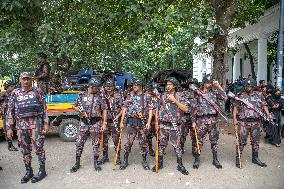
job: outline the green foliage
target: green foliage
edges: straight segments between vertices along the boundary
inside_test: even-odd
[[[64,75],[80,69],[91,69],[129,71],[137,75],[148,77],[159,70],[175,67],[175,68],[191,70],[193,59],[192,55],[205,47],[194,44],[194,40],[197,36],[207,43],[217,33],[222,32],[223,25],[215,22],[216,16],[209,0],[193,1],[179,0],[172,1],[164,0],[141,0],[137,1],[129,0],[95,0],[2,0],[0,4],[0,77],[13,75],[25,70],[32,71],[36,61],[36,53],[40,51],[46,52],[53,71]],[[232,22],[232,26],[242,26],[251,16],[256,19],[268,5],[263,7],[258,1],[241,0],[242,3],[238,9],[236,19]],[[220,0],[221,4],[227,2],[224,0]],[[266,4],[273,2],[267,0]]]

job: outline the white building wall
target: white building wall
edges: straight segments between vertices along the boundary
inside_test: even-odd
[[[195,78],[200,82],[201,82],[203,77],[207,74],[211,74],[212,70],[212,60],[210,56],[204,53],[197,53],[199,54],[192,56],[194,57],[193,66],[193,78]]]

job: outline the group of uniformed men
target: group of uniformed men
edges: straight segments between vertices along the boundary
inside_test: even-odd
[[[109,162],[108,151],[108,141],[112,135],[116,156],[116,165],[120,165],[121,170],[126,169],[129,164],[128,160],[134,140],[138,137],[142,159],[142,165],[145,170],[151,169],[147,162],[147,155],[156,156],[152,146],[152,138],[158,134],[158,161],[151,171],[156,171],[163,168],[165,151],[169,141],[174,148],[177,158],[177,170],[186,175],[190,174],[181,162],[186,138],[190,131],[192,143],[192,153],[194,157],[193,169],[198,169],[200,164],[200,152],[208,133],[213,157],[212,165],[221,170],[222,166],[218,159],[218,141],[220,133],[218,123],[218,110],[215,106],[220,106],[227,96],[219,83],[207,75],[203,79],[200,87],[196,79],[189,79],[189,85],[188,90],[182,91],[178,80],[174,77],[166,78],[165,92],[159,93],[154,82],[145,86],[141,79],[133,79],[133,89],[125,95],[115,90],[115,82],[111,77],[102,83],[100,79],[94,78],[89,81],[87,90],[80,93],[73,108],[81,114],[79,133],[76,142],[76,161],[70,172],[76,172],[80,167],[80,160],[88,135],[91,136],[94,154],[94,169],[99,172],[103,163]],[[10,90],[8,86],[14,86],[10,83],[6,85],[7,94],[3,103],[9,150],[17,150],[12,144],[13,129],[16,128],[19,144],[22,150],[23,158],[26,169],[26,173],[20,183],[25,183],[30,180],[34,183],[39,181],[46,177],[44,143],[45,135],[48,131],[48,123],[45,100],[46,88],[45,79],[38,88],[32,86],[33,77],[31,73],[23,72],[20,76],[21,88]],[[262,167],[267,166],[258,157],[261,121],[259,115],[236,99],[233,103],[233,124],[237,129],[238,140],[236,150],[236,166],[240,168],[240,156],[247,142],[248,135],[250,135],[252,147],[252,162]],[[253,90],[256,83],[251,79],[247,79],[245,85],[245,90],[236,96],[249,102],[262,111],[271,119],[266,103],[261,93]],[[34,176],[31,164],[31,146],[32,142],[35,148],[39,163],[39,172]],[[123,162],[120,157],[120,141],[122,130],[126,135],[126,141],[124,147]],[[43,71],[44,65],[40,66]],[[36,79],[42,78],[38,75]]]

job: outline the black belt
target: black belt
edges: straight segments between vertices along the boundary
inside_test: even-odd
[[[214,117],[218,117],[218,114],[204,114],[206,115],[197,116],[197,118],[202,118],[206,117],[209,118]]]
[[[239,119],[239,121],[246,122],[256,122],[260,120],[259,118],[242,118],[244,119]]]

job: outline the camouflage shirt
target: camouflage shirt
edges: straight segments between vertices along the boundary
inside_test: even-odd
[[[48,82],[50,78],[50,66],[47,62],[43,63],[39,62],[36,66],[35,72],[35,76],[38,77],[38,81],[41,82]]]
[[[75,103],[75,106],[81,109],[82,112],[86,112],[90,117],[96,117],[101,118],[102,116],[102,111],[106,109],[107,109],[106,103],[104,98],[99,94],[101,93],[93,94],[89,94],[86,92],[81,92]],[[93,106],[92,104],[93,102]],[[92,107],[92,111],[91,109]],[[90,114],[91,112],[91,116]]]
[[[110,119],[112,119],[112,115],[117,116],[120,112],[122,108],[123,104],[123,96],[120,92],[116,91],[111,95],[109,96],[107,93],[103,92],[102,95],[103,97],[106,101],[107,111],[108,109],[107,117],[108,121]]]
[[[183,96],[187,99],[188,103],[188,112],[184,112],[183,114],[184,114],[182,117],[182,121],[183,123],[187,123],[192,121],[193,117],[194,110],[195,110],[193,105],[194,103],[194,93],[191,91],[187,91],[189,90],[183,92]]]
[[[162,122],[166,122],[171,123],[172,121],[170,116],[169,113],[172,115],[173,119],[176,123],[181,123],[182,119],[182,118],[184,115],[183,111],[180,109],[179,109],[177,105],[170,102],[166,97],[167,93],[163,93],[161,96],[161,99],[158,107],[159,111],[159,121]],[[189,103],[183,93],[179,92],[176,92],[174,95],[177,100],[181,103],[185,105],[189,106]]]
[[[1,111],[4,115],[5,114],[7,113],[8,103],[9,94],[5,91],[1,93],[0,94],[0,113]]]
[[[263,107],[263,106],[267,106],[267,104],[262,93],[257,91],[253,91],[250,95],[248,93],[244,92],[240,93],[237,97],[244,100],[249,102],[250,103],[254,106],[254,108],[261,110]],[[236,106],[237,108],[237,116],[239,119],[252,118],[259,118],[259,115],[253,110],[249,108],[245,105],[239,101],[233,100],[233,106]]]
[[[205,98],[200,95],[196,93],[195,92],[194,100],[192,100],[192,105],[194,108],[194,116],[199,117],[205,116],[208,115],[217,115],[217,111],[215,109]],[[219,101],[223,101],[227,96],[226,94],[223,90],[217,89],[213,89],[215,90],[210,90],[209,92],[205,93],[204,92],[200,90],[200,92],[204,95],[210,100],[221,108],[219,104],[223,104]]]
[[[126,117],[135,117],[137,118],[139,113],[144,113],[143,115],[144,119],[147,119],[148,113],[149,110],[153,110],[154,107],[153,104],[151,97],[148,95],[144,94],[144,98],[143,97],[142,93],[140,94],[135,94],[132,90],[127,96],[124,102],[123,108],[127,108],[127,112]],[[143,103],[142,99],[144,99],[144,106],[144,110],[143,107]]]
[[[42,127],[42,121],[38,121],[39,117],[41,120],[42,118],[45,123],[48,123],[48,120],[46,112],[46,107],[45,96],[42,90],[38,88],[32,88],[28,91],[24,91],[24,90],[25,89],[22,88],[18,89],[14,89],[9,98],[8,105],[7,116],[8,114],[7,126],[7,130],[12,129],[13,125],[9,125],[9,120],[13,119],[16,123],[16,128],[19,129],[34,129],[37,127]]]

